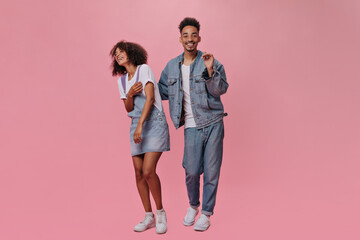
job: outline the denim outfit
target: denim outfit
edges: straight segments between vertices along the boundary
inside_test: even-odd
[[[127,114],[131,118],[130,135],[131,155],[134,156],[146,153],[147,152],[162,152],[170,150],[170,143],[169,130],[165,115],[162,109],[161,111],[154,105],[152,105],[151,109],[143,125],[143,129],[141,137],[142,139],[141,143],[136,144],[134,141],[133,136],[142,113],[146,98],[145,93],[138,93],[133,97],[134,105],[134,109]],[[118,81],[119,89],[126,93],[126,91],[121,83],[120,77]],[[154,88],[157,87],[156,81],[154,84]],[[140,75],[137,73],[137,77]]]
[[[131,117],[130,135],[131,155],[133,156],[143,154],[147,152],[162,152],[170,150],[170,143],[169,130],[165,115],[163,111],[160,111],[153,105],[143,125],[143,129],[141,137],[142,139],[141,143],[136,144],[133,139],[134,133],[137,127],[138,121],[139,121],[146,98],[144,94],[134,96],[134,110],[129,113],[128,116]]]
[[[190,94],[192,110],[197,127],[185,129],[185,142],[183,164],[186,174],[186,183],[190,206],[197,207],[200,205],[199,196],[200,175],[204,172],[203,200],[202,209],[202,213],[212,215],[214,209],[222,159],[223,147],[224,127],[222,119],[227,115],[224,111],[220,96],[227,91],[228,85],[223,65],[215,59],[214,61],[213,74],[209,77],[208,72],[201,57],[203,53],[198,51],[197,57],[190,66]],[[161,75],[159,82],[159,88],[161,96],[163,100],[169,100],[170,115],[173,123],[176,129],[184,125],[183,99],[181,66],[183,61],[183,54],[182,54],[168,62]]]

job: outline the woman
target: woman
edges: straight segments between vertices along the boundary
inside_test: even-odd
[[[118,84],[121,98],[124,102],[128,115],[131,119],[130,136],[131,148],[131,152],[136,178],[136,182],[138,190],[145,212],[145,218],[138,224],[134,227],[134,231],[141,232],[156,226],[156,233],[165,233],[167,229],[166,214],[162,206],[161,189],[160,179],[156,173],[156,167],[162,152],[170,150],[169,133],[168,125],[163,110],[158,87],[154,76],[149,66],[147,64],[147,53],[144,48],[135,43],[120,41],[112,49],[110,54],[113,59],[113,76],[122,75],[118,80]],[[150,201],[149,189],[153,197],[156,205],[156,225]]]

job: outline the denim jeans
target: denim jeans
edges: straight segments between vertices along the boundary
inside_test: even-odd
[[[203,194],[202,213],[208,215],[212,216],[216,200],[216,196],[218,185],[222,160],[223,149],[224,127],[223,121],[222,120],[203,128],[186,128],[184,137],[185,145],[183,161],[183,165],[186,175],[186,182],[187,190],[190,206],[195,207],[200,206],[200,194],[199,190],[200,186],[200,176],[203,172]]]

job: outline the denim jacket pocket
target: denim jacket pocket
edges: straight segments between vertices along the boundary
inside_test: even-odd
[[[174,96],[176,92],[177,85],[176,83],[178,79],[176,78],[169,78],[168,81],[168,91],[169,95]]]
[[[195,92],[198,93],[206,93],[206,81],[202,78],[198,78],[200,79],[195,79],[194,84]]]

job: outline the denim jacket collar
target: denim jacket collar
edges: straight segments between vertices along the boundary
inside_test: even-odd
[[[199,50],[197,50],[197,55],[194,61],[190,66],[191,66],[191,70],[189,71],[192,71],[193,67],[194,66],[199,62],[203,54],[203,52]],[[182,64],[183,64],[184,56],[184,51],[182,54],[178,56],[177,61],[178,59],[178,65],[180,69]]]

